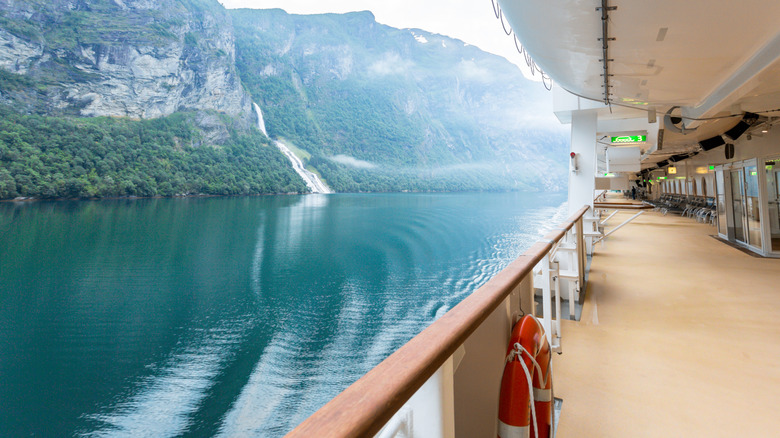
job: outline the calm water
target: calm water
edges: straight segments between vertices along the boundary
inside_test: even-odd
[[[0,436],[281,436],[512,261],[550,226],[550,218],[563,219],[564,194],[391,194],[387,195],[327,195],[0,204]]]

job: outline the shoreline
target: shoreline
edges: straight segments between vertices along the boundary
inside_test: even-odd
[[[45,198],[21,197],[10,199],[1,199],[0,203],[17,203],[77,201],[127,200],[158,199],[175,199],[198,198],[229,197],[248,197],[271,196],[314,195],[345,194],[429,194],[438,193],[442,194],[449,193],[543,193],[547,192],[552,193],[557,193],[561,191],[529,190],[490,190],[436,191],[432,190],[430,191],[388,191],[364,192],[299,193],[295,192],[285,193],[238,194],[224,194],[220,195],[204,194],[179,195],[169,196],[135,196],[113,197],[71,198]]]
[[[35,202],[60,201],[91,201],[114,200],[131,200],[154,199],[174,199],[197,198],[226,197],[247,197],[287,195],[305,195],[313,193],[299,193],[291,192],[289,193],[273,193],[251,194],[238,194],[234,195],[228,194],[217,195],[207,194],[176,195],[172,196],[133,196],[111,197],[72,198],[48,198],[20,197],[0,200],[0,203],[14,202],[15,203]]]

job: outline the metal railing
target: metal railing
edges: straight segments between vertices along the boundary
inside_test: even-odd
[[[569,300],[573,301],[583,284],[585,259],[583,215],[591,208],[586,205],[535,244],[506,268],[367,373],[290,432],[287,437],[369,437],[378,434],[381,438],[425,436],[495,436],[499,386],[509,334],[513,323],[525,312],[534,312],[534,275],[539,279],[543,297],[543,324],[553,345],[560,349],[560,285],[565,278],[569,283]],[[554,298],[557,319],[553,320],[552,308]]]

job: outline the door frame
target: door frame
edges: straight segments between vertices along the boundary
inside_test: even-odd
[[[759,178],[760,207],[762,210],[761,221],[762,219],[762,230],[763,254],[767,256],[780,257],[780,251],[772,251],[772,238],[770,217],[768,184],[768,178],[766,170],[766,162],[769,160],[780,160],[780,155],[771,155],[761,158],[758,162],[762,164],[757,166]],[[780,186],[780,180],[775,182]],[[780,210],[780,205],[777,206]]]
[[[715,187],[716,201],[719,194],[717,180],[717,172],[721,172],[724,180],[726,225],[727,229],[725,234],[718,227],[718,236],[762,255],[778,257],[780,253],[771,251],[771,231],[769,222],[768,195],[765,161],[776,156],[767,157],[755,158],[723,164],[715,166]],[[759,216],[761,223],[761,242],[755,246],[749,244],[749,231],[747,221],[747,213],[746,184],[744,167],[755,166],[757,171],[757,180],[759,192]],[[741,184],[742,205],[743,213],[741,217],[745,241],[737,240],[735,235],[731,171],[741,171],[742,179]]]

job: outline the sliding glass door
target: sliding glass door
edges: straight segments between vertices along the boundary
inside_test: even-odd
[[[744,171],[740,169],[730,171],[731,187],[733,236],[736,240],[743,243],[747,243],[745,231],[744,194]]]
[[[766,174],[768,210],[767,220],[769,224],[770,241],[769,248],[771,252],[780,254],[780,157],[775,157],[765,161],[766,170]]]
[[[744,189],[745,187],[745,210],[744,208],[746,222],[747,238],[747,243],[760,251],[762,250],[761,231],[760,206],[758,175],[757,165],[749,165],[744,167],[743,172],[745,180]]]
[[[726,203],[726,185],[724,176],[724,172],[722,169],[718,169],[715,174],[716,182],[717,210],[717,217],[718,231],[721,236],[727,239],[729,238],[728,229],[728,221]]]

